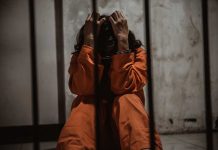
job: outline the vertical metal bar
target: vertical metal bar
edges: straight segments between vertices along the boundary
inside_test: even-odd
[[[63,34],[63,1],[61,0],[56,0],[54,1],[55,13],[55,21],[56,39],[56,49],[57,67],[57,79],[58,97],[58,113],[59,123],[64,123],[66,119],[66,115],[65,110],[66,112],[65,99],[65,78],[64,63],[64,53]]]
[[[96,150],[100,150],[100,143],[99,139],[100,141],[99,126],[99,104],[100,100],[99,95],[99,83],[98,66],[98,62],[99,62],[98,58],[97,39],[97,13],[96,15],[97,11],[97,4],[96,0],[92,0],[93,18],[94,16],[93,20],[94,18],[93,24],[94,40],[94,71],[95,81],[94,79],[95,91],[95,126],[96,142]]]
[[[39,150],[39,142],[38,127],[39,123],[38,106],[38,93],[37,76],[37,63],[36,46],[36,41],[35,24],[35,11],[34,0],[29,0],[29,12],[30,30],[30,36],[31,60],[31,67],[32,85],[32,115],[33,119],[34,135],[33,139],[34,145],[33,143],[34,149],[35,150]]]
[[[144,3],[145,21],[145,33],[147,53],[147,65],[148,85],[148,97],[149,115],[149,120],[150,144],[150,148],[151,150],[155,150],[155,143],[154,130],[155,132],[154,125],[155,127],[154,119],[153,96],[152,76],[152,67],[151,52],[151,48],[150,43],[151,45],[150,32],[150,19],[149,0],[145,0]]]
[[[205,106],[206,116],[205,114],[206,120],[206,134],[207,146],[207,150],[213,150],[213,140],[212,121],[212,115],[211,98],[211,94],[210,75],[210,60],[209,47],[208,26],[208,1],[206,0],[202,0],[202,18],[203,36],[203,44],[204,62],[204,81],[205,87],[204,85],[205,91]]]

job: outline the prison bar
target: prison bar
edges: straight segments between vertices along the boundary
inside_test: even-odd
[[[209,39],[208,35],[209,31],[208,26],[208,0],[203,0],[201,1],[202,7],[202,20],[203,38],[203,46],[204,64],[204,78],[205,102],[205,109],[206,113],[205,117],[206,123],[206,136],[207,146],[207,150],[213,150],[213,142],[212,117],[211,97],[210,72],[210,62],[209,43]]]
[[[96,145],[96,150],[100,150],[100,137],[99,128],[100,130],[99,121],[99,109],[100,105],[99,88],[99,81],[98,68],[98,64],[99,60],[98,60],[97,37],[97,2],[96,0],[92,0],[93,19],[93,25],[94,41],[94,75],[95,79],[94,79],[95,101],[94,99],[95,107],[95,125]]]
[[[155,150],[155,140],[154,133],[155,129],[154,114],[153,97],[153,93],[152,76],[152,66],[151,51],[151,47],[150,30],[150,19],[149,0],[145,0],[144,2],[144,6],[145,24],[145,39],[146,43],[147,57],[147,68],[148,86],[148,99],[149,117],[149,124],[150,142],[150,148],[151,150]]]
[[[66,118],[66,107],[65,102],[65,83],[64,58],[64,53],[63,34],[63,0],[55,0],[54,3],[55,17],[55,21],[56,39],[56,49],[57,67],[57,79],[58,97],[58,115],[59,123],[63,124],[65,122]]]
[[[30,43],[31,63],[31,67],[32,85],[32,109],[33,125],[34,129],[33,146],[34,150],[39,150],[39,144],[38,127],[39,123],[38,106],[38,97],[37,72],[37,63],[36,46],[36,42],[35,17],[35,9],[34,0],[29,0],[29,18],[30,24],[29,22],[30,28]]]

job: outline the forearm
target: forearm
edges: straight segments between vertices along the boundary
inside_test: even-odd
[[[111,74],[112,90],[117,94],[122,94],[130,92],[136,92],[142,89],[143,87],[147,82],[146,67],[145,58],[145,54],[143,50],[142,49],[138,49],[139,53],[136,55],[136,59],[135,60],[135,55],[134,53],[122,54],[118,54],[113,56],[112,59]]]
[[[69,87],[72,93],[74,93],[78,95],[92,95],[94,91],[93,92],[94,82],[94,69],[93,52],[93,48],[87,45],[83,45],[78,57],[74,58],[74,61],[73,59],[69,69],[70,76],[69,83]],[[103,70],[103,65],[99,65],[99,74],[101,78]]]

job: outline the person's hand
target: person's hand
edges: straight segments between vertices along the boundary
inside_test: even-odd
[[[94,46],[94,39],[93,26],[94,20],[93,16],[94,18],[93,14],[94,16],[93,12],[90,16],[90,14],[87,16],[85,24],[83,33],[84,35],[84,44],[88,45],[92,47]],[[98,35],[100,28],[100,27],[102,24],[106,19],[105,18],[101,18],[99,21],[100,14],[99,13],[95,14],[97,15],[97,35]]]
[[[128,28],[127,20],[122,13],[123,12],[117,11],[115,11],[109,18],[110,21],[114,32],[114,34],[118,41],[118,50],[125,50],[129,49],[128,40],[129,29]]]

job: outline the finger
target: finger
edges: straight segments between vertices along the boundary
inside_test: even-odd
[[[96,20],[98,21],[100,17],[100,15],[97,11],[96,13]]]
[[[89,13],[86,19],[87,20],[89,20],[91,16],[91,14]]]
[[[112,16],[110,16],[109,18],[109,22],[110,21],[113,26],[116,22]]]
[[[121,10],[120,12],[121,15],[124,19],[125,17],[125,16]]]
[[[120,16],[119,11],[115,11],[116,18],[119,19],[120,19]]]
[[[119,18],[123,18],[120,11],[117,11],[117,14]]]
[[[93,20],[94,12],[92,12],[92,14],[90,16],[89,20]]]
[[[101,18],[99,22],[100,27],[104,22],[106,20],[105,16],[104,18]]]
[[[119,12],[121,18],[124,19],[126,19],[122,12],[120,10],[120,14]]]
[[[116,11],[111,15],[116,22],[118,18],[117,12],[116,14],[116,12]]]
[[[115,26],[116,22],[112,16],[110,16],[109,19],[110,22],[113,30],[115,33],[116,24]]]

